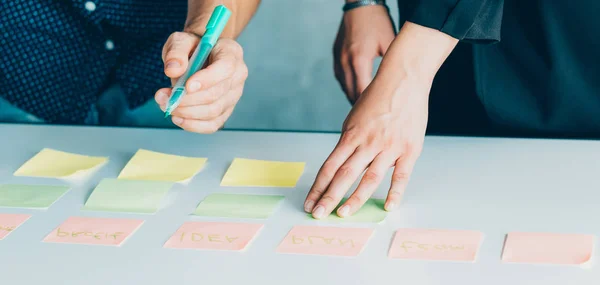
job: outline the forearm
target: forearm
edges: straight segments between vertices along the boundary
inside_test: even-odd
[[[206,25],[215,7],[222,4],[232,11],[232,15],[221,37],[228,38],[236,38],[247,25],[257,9],[261,0],[188,0],[188,13],[185,27],[185,31],[191,32],[200,35],[204,33]]]
[[[421,26],[410,22],[406,22],[391,45],[383,59],[375,79],[377,81],[400,83],[401,79],[406,78],[416,79],[420,81],[428,82],[432,81],[438,70],[457,44],[459,40],[439,31]]]

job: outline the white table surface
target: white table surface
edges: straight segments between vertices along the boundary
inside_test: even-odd
[[[500,263],[504,235],[510,231],[529,231],[600,234],[600,189],[598,181],[600,170],[600,142],[581,141],[427,137],[424,150],[400,209],[390,214],[383,224],[345,224],[341,226],[373,227],[375,232],[363,252],[355,258],[278,254],[274,250],[293,225],[328,225],[307,219],[302,210],[302,202],[321,164],[336,143],[338,134],[242,132],[223,131],[209,137],[176,130],[0,125],[0,183],[33,183],[62,184],[59,180],[15,177],[11,174],[23,163],[44,147],[90,155],[109,156],[110,162],[86,181],[78,185],[46,211],[0,208],[0,213],[28,213],[34,216],[0,243],[0,284],[302,284],[405,284],[418,285],[447,284],[470,285],[491,284],[597,284],[600,279],[600,264],[591,268]],[[183,155],[209,157],[209,165],[186,186],[178,185],[172,189],[161,210],[156,215],[142,215],[80,211],[85,200],[101,178],[114,178],[138,148]],[[236,193],[282,194],[287,198],[274,216],[264,222],[265,226],[246,252],[229,252],[163,249],[163,244],[184,221],[237,221],[233,219],[189,217],[202,198],[213,192]],[[485,237],[476,263],[432,262],[388,259],[387,253],[395,228],[462,229],[481,230]],[[41,243],[42,239],[69,216],[89,216],[145,219],[144,225],[120,247]],[[233,157],[306,162],[306,169],[296,188],[244,188],[220,187],[219,182]],[[384,198],[389,183],[388,178],[375,195]],[[258,220],[236,220],[250,222]]]

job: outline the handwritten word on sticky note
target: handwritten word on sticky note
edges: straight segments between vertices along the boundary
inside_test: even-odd
[[[317,255],[352,256],[357,256],[362,250],[373,233],[373,229],[363,228],[347,228],[329,227],[307,226],[295,226],[282,241],[277,249],[278,253],[304,254]]]
[[[265,219],[269,217],[284,198],[284,196],[274,195],[253,195],[231,194],[211,194],[202,201],[194,212],[193,215],[204,216],[240,218],[246,218]]]
[[[409,259],[430,260],[459,261],[467,261],[471,262],[475,261],[479,248],[483,238],[483,233],[476,231],[454,230],[403,229],[399,229],[394,236],[389,252],[389,258]]]
[[[346,217],[342,218],[337,215],[337,208],[327,217],[320,219],[320,221],[333,222],[343,222],[366,223],[379,223],[384,221],[387,215],[387,211],[385,211],[384,206],[385,201],[378,199],[369,199],[358,211],[351,216]],[[344,204],[347,199],[348,198],[344,198],[338,206],[339,207]],[[313,220],[312,214],[306,215]]]
[[[305,162],[289,162],[267,161],[247,159],[235,158],[222,180],[221,186],[239,186],[278,187],[295,187],[304,170]]]
[[[42,177],[59,178],[66,178],[78,174],[82,174],[86,172],[100,167],[108,161],[108,158],[104,157],[95,157],[69,153],[46,148],[41,151],[19,168],[14,174],[16,176]]]
[[[518,263],[552,264],[565,265],[584,265],[591,260],[593,252],[594,242],[594,235],[578,234],[535,233],[512,232],[507,235],[502,256],[503,262]]]
[[[46,209],[49,207],[69,190],[68,186],[33,185],[32,185],[4,184],[6,185],[0,185],[0,207],[12,207],[25,208]]]
[[[158,209],[162,200],[172,186],[172,182],[154,181],[142,181],[109,179],[104,179],[98,185],[85,203],[84,210],[120,212],[141,213],[155,213]]]
[[[142,225],[143,220],[131,219],[94,218],[85,217],[69,217],[66,221],[47,236],[43,242],[60,243],[84,244],[93,245],[102,245],[119,246]]]
[[[244,250],[247,246],[254,238],[263,226],[262,224],[232,223],[204,222],[187,222],[182,225],[164,245],[165,248],[191,249],[206,250],[220,250],[239,251]]]
[[[119,179],[134,180],[166,181],[175,182],[184,182],[190,179],[195,175],[202,170],[207,160],[206,158],[187,157],[167,154],[140,149],[136,153],[127,164],[118,176]]]
[[[7,236],[12,232],[18,227],[31,217],[31,215],[21,214],[0,214],[0,240],[4,239]]]

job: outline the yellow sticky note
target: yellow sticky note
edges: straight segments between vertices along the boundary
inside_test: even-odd
[[[277,187],[295,187],[304,170],[305,162],[290,162],[268,161],[247,159],[235,158],[222,180],[221,186],[254,186]]]
[[[76,154],[59,151],[46,148],[42,150],[18,169],[14,174],[16,176],[42,177],[61,178],[65,178],[88,171],[101,166],[108,161],[108,157],[95,157]]]
[[[206,158],[186,157],[161,153],[140,149],[131,159],[120,173],[117,179],[136,180],[165,181],[176,182],[183,182],[191,178],[203,168],[207,160]]]

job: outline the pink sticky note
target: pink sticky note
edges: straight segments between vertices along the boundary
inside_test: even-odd
[[[83,217],[69,217],[66,221],[47,236],[43,242],[84,244],[97,245],[104,245],[119,246],[133,233],[143,224],[144,220],[128,219],[94,218]]]
[[[288,234],[277,248],[277,252],[282,253],[302,254],[323,255],[348,256],[357,256],[362,250],[373,233],[373,229],[363,228],[349,228],[329,227],[307,226],[295,226]]]
[[[0,214],[0,240],[1,240],[7,236],[18,227],[31,217],[31,215],[23,214]]]
[[[263,226],[262,224],[236,223],[204,222],[187,222],[182,225],[164,245],[165,248],[193,249],[216,250],[221,250],[240,251],[245,249]]]
[[[456,230],[440,230],[418,229],[398,229],[394,237],[388,254],[390,258],[428,260],[461,261],[475,261],[483,236],[481,232],[476,231]]]
[[[503,262],[527,263],[558,264],[567,265],[583,265],[591,260],[594,244],[594,235],[576,234],[533,233],[528,233],[514,232],[508,234],[506,239],[502,256]]]

